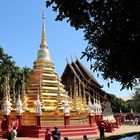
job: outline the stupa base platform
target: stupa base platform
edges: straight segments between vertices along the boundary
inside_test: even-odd
[[[98,127],[96,123],[94,123],[91,127],[89,124],[77,125],[69,125],[65,127],[66,126],[57,126],[59,129],[61,133],[62,138],[63,137],[67,136],[68,137],[80,136],[87,135],[94,135],[95,133],[95,136],[98,132]],[[51,131],[53,131],[53,127],[45,126],[38,127],[36,126],[21,126],[20,128],[19,126],[18,133],[18,137],[41,137],[41,138],[45,136],[46,127],[49,127]]]
[[[7,132],[8,131],[1,131],[0,129],[0,138],[6,138]]]

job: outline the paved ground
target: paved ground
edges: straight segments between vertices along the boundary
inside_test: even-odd
[[[119,135],[135,132],[140,132],[140,125],[136,126],[131,124],[126,124],[122,125],[119,129],[114,129],[116,130],[112,133],[105,133],[105,135],[106,137],[111,136]],[[44,140],[44,138],[33,138],[25,137],[27,138],[23,137],[17,137],[17,140]],[[97,135],[89,136],[89,140],[94,140],[98,138],[99,138],[99,134]],[[68,139],[70,140],[83,140],[82,137],[83,136],[79,137],[74,137]],[[5,139],[0,139],[3,140],[7,140]],[[61,139],[63,140],[63,138]]]

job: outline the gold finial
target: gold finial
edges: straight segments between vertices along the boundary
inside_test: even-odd
[[[45,16],[44,9],[43,7],[42,15],[42,19],[45,19]]]
[[[43,8],[42,13],[42,32],[41,43],[40,48],[47,48],[48,47],[46,41],[46,37],[45,24],[45,13]]]

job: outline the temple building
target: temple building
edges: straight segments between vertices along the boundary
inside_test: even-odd
[[[91,102],[95,104],[100,102],[103,108],[104,108],[105,104],[107,100],[107,96],[106,92],[101,89],[101,85],[99,84],[91,73],[85,66],[81,64],[79,60],[77,58],[77,60],[67,64],[61,78],[62,80],[62,82],[65,86],[66,91],[68,91],[68,95],[74,100],[78,100],[78,98],[81,98],[84,102],[86,105],[90,96],[91,99]]]
[[[33,70],[27,83],[24,83],[24,77],[23,75],[22,92],[18,92],[18,97],[19,98],[15,99],[15,88],[11,89],[9,76],[5,77],[5,84],[3,93],[2,106],[2,110],[0,113],[0,133],[4,138],[9,130],[16,126],[18,132],[18,136],[29,137],[44,137],[46,132],[46,127],[50,127],[52,132],[54,126],[58,126],[60,129],[62,137],[81,136],[84,134],[92,135],[95,134],[99,134],[98,125],[103,122],[106,126],[105,130],[111,131],[114,126],[107,121],[102,119],[108,118],[108,115],[110,115],[111,120],[113,115],[111,111],[111,106],[107,99],[107,93],[101,89],[102,87],[96,80],[89,70],[88,70],[82,65],[78,59],[77,60],[67,64],[61,77],[61,80],[57,75],[53,61],[51,59],[46,39],[45,22],[45,15],[43,9],[42,16],[42,31],[40,47],[37,53],[37,58],[34,62]],[[13,96],[10,95],[10,91],[13,91]],[[107,102],[106,108],[104,107]]]
[[[18,116],[20,122],[22,116],[22,125],[35,125],[39,126],[43,124],[44,125],[53,124],[55,119],[55,126],[57,121],[59,125],[73,124],[87,122],[93,123],[96,119],[92,116],[101,116],[104,105],[107,100],[106,93],[102,90],[100,85],[89,71],[77,60],[70,64],[68,63],[60,80],[55,70],[54,64],[50,56],[46,39],[45,22],[45,15],[43,10],[42,17],[42,31],[40,47],[37,54],[37,58],[34,62],[33,70],[27,83],[25,84],[23,81],[22,94],[18,98],[17,102],[12,101],[12,106],[11,104],[10,93],[6,89],[3,99],[3,111],[6,116],[8,116],[6,119],[9,121],[9,115],[14,121]],[[10,88],[5,88],[8,89]]]

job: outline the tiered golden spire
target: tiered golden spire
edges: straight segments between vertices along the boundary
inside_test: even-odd
[[[63,86],[56,72],[55,71],[54,65],[50,58],[50,55],[46,41],[45,22],[45,16],[44,11],[43,9],[42,16],[42,34],[40,48],[38,52],[38,56],[36,61],[34,63],[34,68],[31,74],[29,81],[26,85],[26,86],[27,106],[30,112],[35,112],[35,104],[34,104],[37,99],[37,95],[38,93],[40,97],[41,107],[42,111],[45,112],[47,111],[56,113],[63,112],[64,106],[65,97],[67,96]]]
[[[44,10],[43,8],[42,15],[42,34],[40,48],[44,49],[42,48],[48,48],[48,46],[46,42],[46,37],[45,24],[45,15]]]
[[[50,54],[48,50],[48,46],[46,42],[46,38],[45,23],[45,15],[44,10],[43,8],[42,15],[42,34],[41,39],[40,50],[38,52],[38,58],[36,59],[40,59],[43,60],[41,59],[45,60],[43,59],[51,61],[50,56]]]

